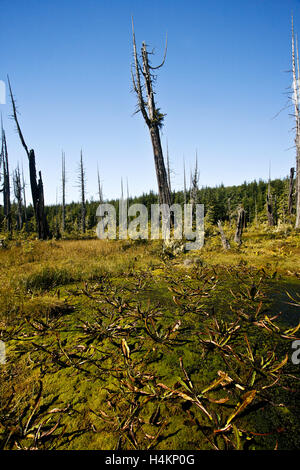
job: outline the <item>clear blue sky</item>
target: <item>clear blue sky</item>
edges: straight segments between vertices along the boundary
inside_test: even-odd
[[[158,52],[153,63],[161,61],[166,31],[168,35],[168,51],[166,63],[159,73],[156,90],[157,105],[167,114],[162,134],[164,149],[168,138],[174,190],[183,187],[182,163],[184,154],[188,173],[194,162],[196,148],[199,156],[200,185],[230,185],[267,177],[271,161],[272,177],[284,177],[295,162],[293,143],[293,126],[292,109],[283,111],[276,119],[271,119],[286,103],[292,75],[286,72],[291,68],[291,11],[295,18],[295,30],[300,32],[300,0],[132,0],[0,0],[1,69],[0,76],[2,80],[9,74],[20,113],[20,123],[28,145],[35,149],[38,168],[43,172],[46,203],[55,203],[57,188],[60,199],[60,175],[61,149],[66,153],[68,202],[78,199],[76,177],[81,147],[86,165],[88,197],[96,199],[97,189],[96,167],[99,163],[105,198],[120,197],[120,178],[128,178],[130,194],[135,195],[157,188],[150,137],[141,115],[134,115],[136,99],[131,90],[130,65],[132,61],[131,14],[134,18],[138,45],[144,40]],[[7,134],[11,168],[23,161],[27,183],[29,179],[26,157],[10,118],[11,106],[7,99],[7,105],[0,105]]]

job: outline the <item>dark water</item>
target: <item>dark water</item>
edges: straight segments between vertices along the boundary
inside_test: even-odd
[[[292,297],[297,300],[300,305],[300,280],[295,278],[280,278],[271,282],[270,287],[271,309],[271,313],[275,315],[281,312],[283,313],[280,316],[277,321],[286,325],[291,326],[297,326],[300,321],[300,306],[296,306],[290,305],[294,303],[289,297],[287,293]]]

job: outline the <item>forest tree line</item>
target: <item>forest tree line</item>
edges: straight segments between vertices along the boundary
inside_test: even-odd
[[[287,224],[293,224],[295,219],[295,189],[293,183],[292,204],[290,208],[290,177],[282,179],[277,179],[267,182],[262,180],[250,182],[245,182],[241,185],[229,186],[220,185],[215,187],[204,187],[194,190],[192,188],[187,191],[171,191],[172,203],[181,204],[191,201],[191,194],[196,203],[204,204],[205,223],[215,225],[220,220],[235,227],[239,207],[243,207],[245,211],[245,224],[266,224],[275,226],[282,223]],[[84,200],[84,213],[82,209],[83,202],[59,203],[45,206],[45,212],[49,226],[49,237],[59,238],[66,236],[93,235],[97,224],[96,212],[100,202],[98,196],[96,200]],[[22,175],[18,167],[13,173],[12,201],[9,206],[10,210],[9,218],[7,214],[3,203],[0,208],[0,225],[2,235],[12,233],[37,234],[37,229],[34,208],[32,204],[26,205],[25,193],[22,184]],[[128,204],[145,204],[150,214],[151,204],[157,204],[159,199],[155,192],[151,191],[136,197],[128,197]],[[105,200],[115,207],[118,221],[119,199]],[[272,200],[272,208],[273,224],[269,223],[268,198]]]

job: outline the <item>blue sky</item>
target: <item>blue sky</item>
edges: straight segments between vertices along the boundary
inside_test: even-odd
[[[272,177],[284,177],[295,163],[292,108],[283,111],[276,119],[272,119],[286,104],[288,90],[291,84],[291,51],[291,11],[295,18],[295,30],[300,32],[300,0],[155,0],[149,1],[111,0],[0,0],[1,69],[0,79],[5,80],[9,73],[20,114],[20,123],[28,146],[35,149],[38,169],[43,171],[46,203],[54,203],[57,191],[60,199],[60,166],[62,149],[66,152],[68,202],[78,200],[77,169],[82,147],[86,170],[88,197],[97,197],[97,162],[100,170],[105,198],[120,197],[120,179],[128,180],[130,194],[137,195],[157,188],[150,136],[141,115],[134,115],[136,100],[131,90],[130,66],[132,61],[131,18],[133,14],[138,45],[144,40],[157,51],[152,63],[158,63],[163,56],[165,36],[168,32],[168,52],[165,66],[160,70],[156,86],[158,107],[167,114],[162,134],[163,148],[168,141],[172,171],[172,185],[175,190],[183,187],[183,156],[186,162],[187,173],[194,164],[196,148],[198,153],[201,186],[230,185],[261,178],[267,180],[270,161]],[[11,107],[8,101],[0,106],[7,135],[11,169],[23,161],[27,182],[29,180],[26,156],[10,119]]]

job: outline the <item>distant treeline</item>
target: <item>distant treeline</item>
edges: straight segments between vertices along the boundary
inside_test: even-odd
[[[284,223],[289,222],[291,218],[288,214],[289,184],[289,178],[273,180],[269,183],[261,180],[234,186],[203,187],[197,190],[196,202],[204,204],[205,220],[207,224],[216,224],[218,220],[234,222],[236,218],[237,210],[241,205],[245,209],[247,223],[260,223],[267,222],[267,215],[266,202],[269,191],[272,197],[274,221],[276,225],[280,221]],[[45,207],[50,230],[50,236],[59,237],[65,234],[76,236],[82,232],[82,206],[80,202],[71,202],[65,206],[65,231],[62,230],[62,206],[58,204]],[[93,230],[97,224],[96,211],[100,201],[86,201],[86,232]],[[150,210],[152,204],[158,203],[158,195],[152,191],[137,197],[128,197],[128,204],[140,203],[145,205]],[[36,233],[36,224],[32,205],[28,205],[24,214],[22,232]],[[172,203],[183,204],[185,200],[189,202],[191,193],[182,191],[172,191]],[[18,229],[18,206],[16,202],[12,202],[11,206],[12,226],[14,231]],[[6,232],[6,222],[2,205],[0,211],[0,221],[2,232]],[[118,209],[119,199],[107,200],[105,202],[114,205],[118,217]]]

